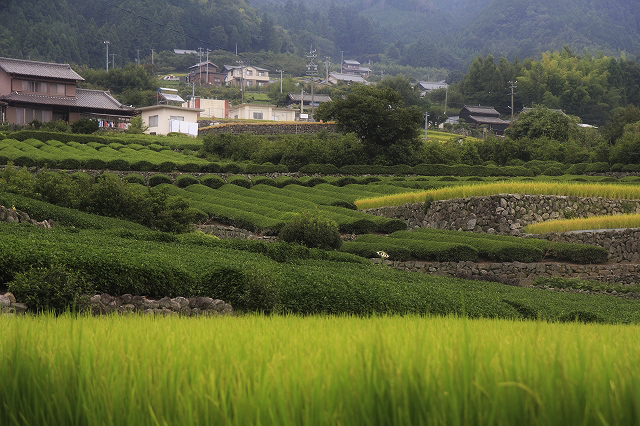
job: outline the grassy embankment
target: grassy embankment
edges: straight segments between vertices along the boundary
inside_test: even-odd
[[[359,199],[355,203],[359,209],[366,209],[387,206],[396,206],[411,203],[424,202],[427,198],[434,201],[477,196],[484,196],[500,194],[560,195],[565,196],[590,197],[598,197],[614,199],[640,199],[640,187],[636,186],[591,183],[549,182],[495,182],[497,183],[455,186],[437,189],[390,195],[381,197]]]
[[[197,319],[136,317],[81,318],[37,316],[0,319],[0,424],[7,425],[194,425],[218,424],[233,425],[267,424],[288,425],[531,425],[638,424],[639,414],[640,375],[636,367],[640,341],[639,326],[592,325],[425,317],[267,317],[257,316]]]

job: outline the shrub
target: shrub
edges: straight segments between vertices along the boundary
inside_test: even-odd
[[[556,166],[551,166],[547,168],[546,168],[542,174],[548,176],[561,176],[565,173],[564,172],[560,167]]]
[[[145,185],[145,179],[143,175],[135,173],[131,174],[128,174],[122,179],[130,183]]]
[[[587,165],[584,172],[601,173],[609,172],[611,169],[608,163],[604,162],[595,162],[597,163],[592,163]]]
[[[277,238],[282,241],[301,244],[311,248],[319,248],[327,250],[338,249],[342,244],[341,237],[336,223],[329,219],[319,216],[307,211],[293,216],[282,228]]]
[[[227,163],[222,166],[222,171],[226,173],[242,173],[243,171],[242,167],[236,163]]]
[[[16,166],[21,167],[31,167],[36,165],[36,162],[31,157],[27,156],[17,156],[19,157],[15,158],[13,162]]]
[[[198,179],[194,176],[190,175],[181,175],[176,178],[176,182],[177,186],[181,188],[185,188],[190,185],[199,183]]]
[[[250,180],[247,177],[243,176],[230,176],[227,180],[228,185],[229,184],[236,185],[245,188],[251,188],[252,184]]]
[[[150,171],[152,170],[154,166],[151,162],[145,160],[141,160],[133,163],[130,165],[131,170],[140,171]]]
[[[212,163],[205,164],[200,166],[200,172],[209,173],[218,173],[222,172],[222,168],[219,163],[210,162]]]
[[[611,166],[611,172],[622,172],[624,167],[624,164],[620,163],[616,163]]]
[[[220,176],[214,175],[206,175],[202,177],[201,176],[200,183],[211,188],[215,189],[219,188],[225,184],[225,181]]]
[[[59,162],[59,168],[67,170],[76,170],[81,168],[81,164],[79,160],[72,158],[66,158]]]
[[[327,183],[328,182],[324,179],[319,177],[315,177],[308,179],[306,182],[306,186],[310,187],[314,187],[315,186],[323,183]]]
[[[148,180],[149,186],[154,187],[164,183],[172,184],[173,182],[172,178],[166,175],[162,174],[155,174],[151,176],[150,176]]]
[[[640,164],[628,164],[624,166],[622,171],[625,172],[640,172]]]
[[[106,167],[106,162],[100,159],[93,158],[95,159],[90,159],[85,162],[85,166],[87,169],[98,170],[104,170]]]
[[[106,168],[110,170],[113,170],[126,171],[130,170],[130,165],[126,160],[120,159],[113,159],[115,160],[111,160],[106,163]]]
[[[0,155],[0,165],[5,165],[9,162],[9,158],[5,156]]]
[[[189,172],[197,172],[199,169],[199,165],[195,163],[185,163],[177,166],[178,171]]]
[[[352,176],[346,176],[341,178],[340,178],[333,182],[331,184],[335,186],[342,187],[351,184],[355,184],[359,183],[358,179]]]
[[[61,313],[70,308],[75,308],[80,296],[84,294],[91,294],[94,290],[93,285],[85,281],[80,273],[71,270],[61,265],[52,265],[46,268],[35,268],[16,275],[8,285],[9,290],[15,295],[17,299],[24,303],[34,312],[51,311]]]
[[[277,185],[276,181],[272,178],[271,178],[264,176],[256,176],[252,181],[253,185],[257,185],[261,184],[276,187]]]
[[[71,130],[73,133],[86,134],[91,134],[97,132],[99,129],[99,124],[97,120],[85,117],[71,123]]]
[[[567,174],[578,175],[584,174],[584,173],[586,169],[590,164],[591,163],[579,163],[571,165],[566,172]]]
[[[163,172],[171,172],[177,169],[177,167],[176,163],[170,161],[166,161],[161,163],[157,166],[158,171]]]

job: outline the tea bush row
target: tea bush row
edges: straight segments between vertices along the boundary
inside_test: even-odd
[[[253,246],[248,250],[236,250],[229,247],[215,247],[215,243],[203,242],[201,237],[177,236],[178,241],[164,243],[116,236],[113,231],[88,231],[65,229],[49,230],[0,223],[0,284],[8,284],[10,290],[21,296],[20,280],[12,283],[17,274],[27,272],[33,268],[47,268],[57,264],[75,272],[96,291],[117,295],[128,293],[155,297],[204,295],[229,301],[237,311],[284,312],[300,314],[345,314],[364,315],[394,313],[412,313],[436,315],[458,314],[470,317],[543,319],[573,321],[577,315],[605,322],[640,322],[638,302],[613,297],[562,293],[402,272],[381,265],[336,261],[328,255],[329,260],[288,256],[287,251],[305,253],[306,249],[283,246],[273,249],[271,258],[261,254],[268,246]],[[282,255],[281,263],[272,259]]]

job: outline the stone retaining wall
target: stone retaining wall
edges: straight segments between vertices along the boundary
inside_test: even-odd
[[[443,276],[473,279],[481,279],[500,282],[507,284],[523,286],[530,285],[537,277],[555,277],[576,278],[595,281],[613,283],[632,284],[640,282],[640,264],[626,264],[582,265],[550,262],[530,263],[515,262],[499,263],[453,262],[393,261],[378,259],[371,259],[376,263],[382,263],[397,269],[414,272],[418,272]]]
[[[272,241],[277,241],[277,236],[269,236],[257,234],[247,230],[230,226],[215,224],[206,224],[204,225],[196,225],[197,229],[207,234],[213,235],[221,239],[228,239],[233,238],[257,240]]]
[[[199,129],[199,135],[227,133],[237,134],[250,133],[260,135],[289,134],[309,134],[318,133],[324,130],[332,133],[336,132],[336,123],[312,123],[300,122],[298,123],[291,123],[281,124],[283,123],[265,124],[260,123],[252,124],[248,123],[228,124],[216,127],[207,127]]]
[[[78,306],[81,311],[87,311],[95,315],[142,313],[149,315],[211,316],[220,315],[229,315],[233,314],[232,306],[224,301],[207,297],[188,298],[182,297],[171,298],[165,297],[159,300],[149,299],[143,296],[134,296],[130,294],[115,297],[107,294],[85,295],[80,297]],[[4,314],[13,315],[26,313],[28,309],[25,304],[17,303],[15,297],[12,293],[8,292],[0,296],[0,315]]]
[[[17,302],[15,297],[12,293],[8,292],[4,294],[0,294],[0,315],[6,315],[24,314],[28,309],[26,305],[21,303]]]
[[[41,222],[31,219],[29,215],[25,212],[19,211],[12,207],[11,208],[0,205],[0,222],[27,223],[40,227],[45,228],[52,228],[55,226],[55,222],[52,220],[45,220]]]
[[[425,203],[419,203],[365,210],[369,213],[390,218],[398,218],[406,221],[410,229],[426,227],[430,228],[516,235],[523,235],[523,226],[552,219],[570,218],[629,213],[640,213],[640,200],[619,200],[596,197],[584,198],[572,196],[528,195],[512,194],[499,194],[495,195],[436,201],[432,202],[425,211]]]
[[[79,305],[80,309],[87,309],[94,315],[103,315],[115,313],[123,314],[130,313],[141,313],[148,314],[193,316],[212,315],[228,315],[233,313],[232,306],[219,299],[215,299],[208,297],[187,298],[183,297],[169,298],[168,296],[158,300],[149,299],[143,296],[134,296],[130,294],[115,297],[107,294],[90,296],[88,295],[80,297]]]

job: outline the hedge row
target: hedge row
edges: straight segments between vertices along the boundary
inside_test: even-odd
[[[453,231],[422,228],[412,232],[399,232],[394,235],[400,238],[411,238],[429,241],[454,241],[464,243],[472,246],[479,250],[480,256],[496,261],[510,261],[533,262],[548,258],[582,264],[601,263],[606,263],[608,259],[608,251],[601,247],[591,245],[554,242],[546,240],[531,238],[524,239],[517,237],[467,232]]]
[[[94,285],[95,291],[118,295],[127,293],[157,297],[178,295],[189,296],[204,295],[229,301],[237,311],[283,312],[301,314],[345,314],[364,315],[394,313],[409,313],[439,315],[459,314],[474,318],[528,318],[548,320],[574,319],[576,312],[588,313],[599,321],[625,323],[640,322],[640,302],[613,297],[551,292],[476,281],[470,281],[403,272],[375,265],[301,258],[278,262],[260,253],[262,249],[248,250],[203,246],[198,242],[181,240],[168,243],[119,237],[104,231],[43,230],[0,223],[0,284],[7,284],[20,297],[20,289],[15,289],[9,281],[18,273],[55,264],[75,270]],[[286,257],[288,248],[283,246],[276,250]],[[203,237],[183,236],[201,241]]]

